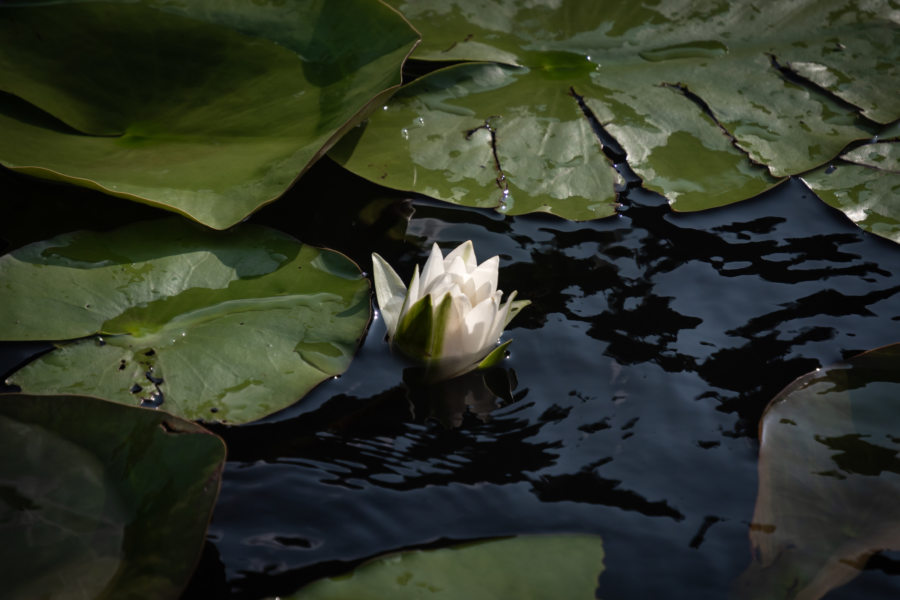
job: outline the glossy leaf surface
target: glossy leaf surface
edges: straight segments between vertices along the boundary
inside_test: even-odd
[[[411,190],[460,204],[494,207],[512,214],[545,210],[573,220],[613,215],[617,175],[600,149],[601,138],[615,161],[624,156],[645,187],[664,194],[676,210],[700,210],[745,199],[765,190],[781,177],[810,170],[835,157],[850,141],[869,137],[876,126],[900,118],[898,28],[885,1],[862,6],[836,1],[784,4],[669,2],[652,7],[621,3],[612,5],[574,0],[535,2],[434,1],[394,3],[423,34],[423,43],[412,56],[429,60],[503,61],[510,66],[464,64],[441,70],[413,82],[372,116],[364,132],[353,132],[333,150],[333,156],[353,171],[383,185]],[[613,140],[594,133],[601,127]]]
[[[354,263],[339,254],[302,245],[289,236],[261,226],[244,225],[223,233],[209,231],[176,218],[136,224],[106,233],[78,232],[31,244],[0,258],[0,330],[8,340],[64,340],[78,338],[35,360],[9,378],[29,393],[85,393],[132,405],[156,405],[185,418],[242,422],[257,419],[295,402],[319,382],[345,371],[369,320],[369,286]]]
[[[813,372],[795,381],[769,404],[760,426],[759,492],[750,534],[756,558],[739,583],[740,598],[818,598],[859,574],[869,556],[882,549],[900,549],[900,515],[897,500],[900,495],[900,371],[900,345],[893,345],[857,356],[846,363]]]
[[[849,163],[820,168],[803,176],[804,181],[827,203],[842,211],[859,226],[866,230],[900,243],[900,184],[900,142],[885,142],[861,146],[841,156]]]
[[[93,398],[70,396],[30,396],[16,394],[0,396],[0,488],[0,529],[4,543],[0,551],[4,572],[4,597],[13,600],[40,598],[176,598],[187,582],[199,558],[218,491],[225,458],[225,443],[199,426],[164,413],[120,406]]]
[[[365,128],[351,131],[335,148],[330,156],[354,172],[385,186],[413,191],[466,206],[494,208],[512,215],[544,210],[580,220],[606,216],[614,213],[613,187],[623,181],[603,153],[588,120],[581,116],[574,98],[559,95],[554,88],[526,87],[533,79],[527,69],[491,64],[474,64],[444,69],[419,79],[398,92],[381,111],[374,112]],[[544,101],[537,111],[524,101]]]
[[[400,600],[416,598],[487,600],[498,598],[513,598],[524,600],[560,598],[589,600],[593,598],[599,576],[603,569],[603,547],[600,537],[581,535],[573,536],[528,536],[482,542],[444,549],[406,552],[377,559],[364,565],[347,575],[315,582],[287,598],[377,600],[388,598]]]
[[[217,229],[229,227],[277,197],[348,128],[373,101],[377,105],[399,82],[399,67],[418,37],[400,17],[383,3],[351,0],[340,4],[299,0],[267,4],[245,0],[176,3],[148,0],[140,2],[52,2],[0,7],[0,159],[0,164],[21,172],[80,185],[178,212]]]

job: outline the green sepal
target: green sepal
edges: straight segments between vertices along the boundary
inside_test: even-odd
[[[427,358],[427,354],[431,347],[430,341],[433,327],[433,312],[432,299],[429,294],[414,303],[402,316],[394,336],[391,341],[393,346],[408,357],[422,359]]]
[[[433,360],[440,359],[443,354],[444,340],[447,327],[447,322],[452,309],[453,299],[449,293],[444,295],[440,303],[433,312],[432,329],[430,345],[427,358]]]
[[[441,359],[447,321],[449,317],[453,300],[450,295],[446,294],[438,305],[434,307],[432,296],[429,294],[414,303],[400,320],[392,343],[398,350],[411,359],[422,361],[426,363]]]
[[[504,329],[522,309],[531,304],[531,300],[517,300],[512,302],[504,324]]]
[[[492,351],[483,359],[479,362],[476,368],[480,370],[491,368],[499,364],[506,356],[506,350],[513,340],[508,340],[497,347]],[[523,301],[527,303],[529,301]]]

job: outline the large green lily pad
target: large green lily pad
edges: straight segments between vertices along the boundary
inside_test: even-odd
[[[31,175],[65,181],[178,212],[214,228],[228,228],[279,195],[373,105],[380,105],[399,83],[401,64],[419,37],[397,13],[378,1],[347,0],[341,3],[302,0],[266,3],[249,0],[173,2],[146,0],[138,2],[32,2],[0,5],[0,93],[0,134],[0,164]]]
[[[655,6],[563,0],[543,1],[420,0],[394,3],[424,35],[413,57],[430,60],[501,61],[508,66],[463,64],[435,72],[409,84],[371,117],[364,132],[352,132],[332,150],[332,156],[353,171],[376,182],[462,204],[494,207],[512,214],[541,210],[576,220],[613,214],[617,178],[591,129],[599,125],[613,137],[646,187],[664,194],[678,211],[706,209],[754,196],[785,176],[805,172],[833,158],[852,140],[869,138],[878,125],[900,118],[900,30],[887,1],[859,5],[833,0],[757,5],[749,1],[713,4],[699,1],[663,2]]]
[[[187,583],[202,552],[206,531],[218,493],[225,456],[224,442],[197,425],[160,412],[117,405],[93,398],[70,396],[48,397],[0,394],[0,532],[3,540],[0,556],[4,569],[3,596],[11,600],[105,598],[176,598]]]
[[[336,252],[305,246],[285,234],[261,226],[243,225],[226,232],[211,232],[177,217],[131,225],[106,233],[78,232],[27,245],[0,258],[0,335],[7,340],[70,340],[12,375],[9,381],[27,392],[88,394],[131,405],[157,406],[185,418],[239,422],[255,420],[295,402],[319,382],[345,371],[370,318],[369,286],[354,263]]]
[[[382,110],[372,115],[365,129],[351,131],[332,151],[331,157],[352,171],[385,186],[417,192],[462,205],[495,208],[510,215],[541,211],[582,219],[606,216],[614,212],[614,186],[623,181],[608,159],[604,156],[588,121],[580,117],[574,98],[562,104],[553,88],[535,88],[528,91],[530,101],[544,100],[541,116],[526,104],[515,104],[521,81],[528,81],[527,70],[495,64],[476,64],[444,69],[417,80],[397,93]]]
[[[791,598],[816,599],[856,576],[874,552],[885,549],[900,549],[900,429],[900,343],[857,356],[845,363],[805,375],[786,388],[769,405],[760,424],[759,492],[751,529],[754,559],[739,583],[739,598]]]
[[[848,163],[824,167],[803,175],[803,179],[825,202],[841,210],[861,228],[900,243],[900,146],[900,142],[884,142],[863,145],[841,156]]]
[[[303,588],[294,595],[283,597],[308,600],[341,599],[368,600],[430,598],[437,600],[493,600],[499,598],[514,598],[518,600],[542,600],[559,598],[589,600],[594,598],[599,576],[603,569],[604,548],[600,537],[583,535],[563,535],[559,536],[527,536],[468,544],[452,548],[410,551],[377,559],[362,566],[347,575],[318,581]]]

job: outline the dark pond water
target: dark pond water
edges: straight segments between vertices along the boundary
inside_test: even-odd
[[[627,191],[618,217],[579,224],[542,216],[507,218],[488,212],[388,196],[323,162],[287,196],[252,219],[293,233],[306,242],[339,248],[368,270],[370,251],[378,251],[407,278],[435,241],[446,249],[472,238],[480,259],[501,255],[500,286],[532,301],[503,337],[515,339],[503,368],[489,373],[490,395],[480,375],[441,388],[417,386],[403,361],[388,354],[382,322],[376,319],[351,369],[286,410],[253,425],[213,428],[228,442],[229,459],[201,565],[184,598],[258,598],[288,593],[314,578],[342,572],[365,559],[386,552],[480,538],[542,532],[588,532],[602,535],[607,556],[597,595],[603,598],[721,598],[750,561],[748,529],[757,492],[757,422],[768,401],[791,380],[813,369],[900,339],[900,248],[860,231],[843,216],[820,202],[797,180],[750,201],[699,214],[674,214],[661,198],[637,189]],[[828,599],[900,597],[900,555],[885,552],[873,558],[861,576]],[[325,208],[309,215],[304,207],[324,199]]]

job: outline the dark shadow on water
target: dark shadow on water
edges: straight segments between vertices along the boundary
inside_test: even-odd
[[[631,490],[619,489],[621,481],[604,479],[595,474],[590,466],[574,474],[569,474],[546,478],[534,483],[534,492],[542,502],[556,502],[571,501],[618,507],[624,510],[633,510],[650,517],[668,517],[680,522],[685,516],[665,501],[651,502]],[[603,459],[597,466],[608,461]]]

